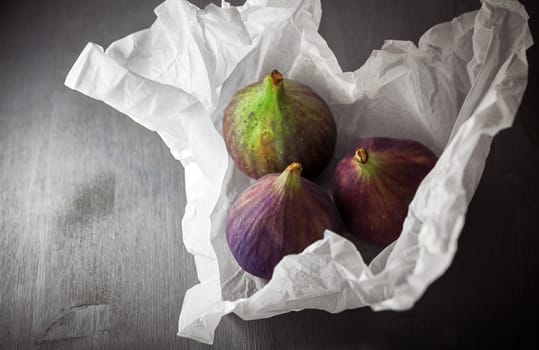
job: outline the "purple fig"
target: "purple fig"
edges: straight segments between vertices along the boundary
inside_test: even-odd
[[[336,141],[336,125],[329,107],[311,88],[294,80],[284,79],[281,73],[275,69],[261,81],[243,88],[236,93],[224,112],[223,127],[224,140],[229,153],[242,172],[251,177],[257,179],[264,175],[283,171],[292,162],[302,163],[305,177],[311,178],[322,171],[332,156]]]
[[[230,211],[226,227],[226,238],[231,251],[240,266],[245,270],[253,275],[267,279],[271,278],[274,268],[285,255],[299,253],[312,243],[322,238],[325,228],[340,234],[342,225],[336,208],[330,197],[322,188],[310,181],[301,177],[302,166],[298,163],[292,163],[280,174],[269,174],[261,178],[239,196]]]
[[[425,146],[415,141],[379,137],[361,140],[352,151],[339,162],[335,171],[332,183],[333,196],[340,214],[348,231],[361,240],[380,245],[385,245],[397,239],[400,234],[404,220],[407,214],[409,204],[413,198],[419,184],[436,163],[437,157]]]

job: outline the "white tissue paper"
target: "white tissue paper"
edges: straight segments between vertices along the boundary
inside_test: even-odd
[[[525,10],[519,2],[508,0],[484,0],[481,9],[433,27],[422,36],[418,46],[408,41],[386,41],[380,50],[374,50],[364,65],[354,72],[342,72],[335,56],[317,31],[322,13],[320,0],[247,0],[243,6],[234,7],[223,1],[221,7],[211,4],[202,10],[184,0],[167,0],[155,9],[157,17],[151,28],[137,32],[111,44],[105,51],[98,45],[89,42],[65,79],[67,86],[110,105],[149,129],[157,132],[184,167],[187,202],[182,224],[184,246],[194,256],[199,283],[186,292],[179,321],[179,335],[212,344],[215,329],[223,315],[233,312],[246,320],[263,318],[307,308],[319,309],[334,313],[347,309],[369,306],[375,310],[403,310],[411,308],[428,286],[448,268],[454,256],[468,205],[479,181],[493,136],[502,129],[511,126],[526,86],[528,66],[525,51],[532,43]],[[345,238],[329,231],[300,254],[286,256],[276,267],[271,281],[262,280],[242,271],[228,250],[224,235],[227,212],[237,196],[253,182],[239,171],[227,153],[221,133],[223,111],[235,91],[260,79],[273,69],[278,69],[287,77],[308,84],[327,101],[335,116],[338,129],[338,140],[334,157],[326,172],[317,180],[326,185],[337,160],[361,137],[382,136],[414,139],[426,145],[440,156],[438,163],[421,184],[412,202],[399,239],[379,253],[366,265],[365,252]]]

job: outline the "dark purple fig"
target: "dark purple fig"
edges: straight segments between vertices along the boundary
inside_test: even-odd
[[[312,182],[301,177],[302,166],[298,163],[292,163],[280,174],[269,174],[261,178],[239,196],[230,211],[226,227],[226,235],[228,244],[233,255],[242,268],[253,275],[267,279],[271,278],[274,268],[285,255],[299,253],[312,243],[322,238],[325,228],[340,234],[342,225],[336,208],[329,195],[321,188]]]
[[[302,163],[304,176],[310,178],[320,173],[332,157],[336,141],[336,126],[331,111],[327,105],[311,88],[294,80],[284,79],[281,73],[275,69],[261,81],[243,88],[236,93],[224,112],[223,127],[224,140],[229,153],[242,172],[251,177],[257,179],[266,174],[281,172],[292,162]]]
[[[333,196],[340,214],[348,231],[361,240],[380,245],[385,245],[397,239],[401,232],[403,223],[408,211],[409,204],[413,198],[419,184],[436,163],[437,157],[425,146],[415,141],[380,137],[361,140],[352,151],[339,162],[335,171],[332,183]]]

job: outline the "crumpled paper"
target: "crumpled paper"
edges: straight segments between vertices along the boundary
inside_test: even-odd
[[[468,204],[478,184],[493,136],[502,129],[511,126],[527,82],[527,63],[525,51],[532,43],[525,10],[519,2],[507,0],[485,0],[479,11],[464,14],[452,21],[434,26],[421,37],[418,46],[408,41],[386,41],[380,50],[374,50],[365,64],[354,72],[342,72],[335,56],[317,31],[322,13],[319,0],[247,0],[243,6],[233,7],[223,1],[221,7],[211,4],[202,10],[184,0],[167,0],[155,9],[157,18],[151,27],[114,42],[105,50],[92,42],[86,46],[69,73],[65,85],[108,104],[127,115],[145,127],[158,133],[184,167],[187,202],[182,224],[184,246],[194,256],[199,283],[186,292],[179,321],[179,335],[212,344],[215,329],[223,315],[233,312],[246,320],[263,318],[287,312],[310,308],[336,312],[368,305],[375,310],[402,310],[411,308],[428,286],[448,268],[456,251]],[[236,90],[259,79],[274,68],[312,87],[328,102],[336,118],[338,139],[334,158],[318,182],[326,185],[337,160],[360,138],[374,136],[409,138],[422,142],[440,156],[436,166],[421,184],[412,202],[399,239],[379,253],[367,265],[365,257],[370,248],[358,250],[352,242],[330,231],[300,254],[285,257],[276,268],[270,281],[261,280],[242,271],[232,257],[224,239],[224,227],[228,210],[235,199],[252,181],[240,172],[228,156],[221,134],[222,112]]]

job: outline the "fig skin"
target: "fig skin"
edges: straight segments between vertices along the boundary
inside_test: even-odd
[[[243,88],[236,93],[225,110],[223,121],[223,134],[227,150],[241,171],[250,177],[257,179],[266,174],[281,172],[292,162],[300,162],[304,168],[303,175],[308,178],[312,178],[321,172],[332,157],[336,141],[336,125],[332,114],[327,104],[309,87],[294,80],[284,79],[281,73],[275,69],[261,81]]]
[[[229,247],[238,264],[246,271],[256,276],[267,279],[271,278],[274,268],[285,255],[299,253],[312,243],[322,238],[325,229],[329,229],[336,233],[342,233],[342,224],[336,208],[330,197],[322,188],[301,176],[302,166],[298,163],[292,163],[280,174],[269,174],[261,178],[240,195],[230,210],[226,228],[226,236]]]
[[[332,189],[333,197],[345,226],[349,233],[364,241],[380,245],[386,245],[397,239],[401,232],[403,223],[408,211],[408,207],[420,183],[434,166],[437,160],[436,155],[425,146],[418,142],[411,140],[403,140],[391,138],[376,137],[359,141],[357,145],[338,164],[332,180]]]

